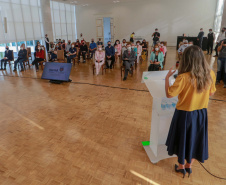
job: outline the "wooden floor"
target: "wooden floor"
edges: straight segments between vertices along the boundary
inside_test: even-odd
[[[176,158],[163,160],[154,165],[149,160],[142,146],[141,141],[149,140],[150,134],[152,102],[151,95],[145,91],[137,90],[148,90],[141,82],[142,71],[147,70],[148,63],[144,62],[138,65],[133,77],[129,76],[127,81],[121,81],[120,66],[118,62],[114,70],[107,70],[106,74],[95,77],[92,73],[92,62],[84,64],[76,65],[72,70],[71,78],[73,82],[60,85],[51,84],[47,81],[40,79],[42,71],[36,73],[34,68],[21,73],[14,73],[9,68],[4,72],[0,71],[0,105],[1,109],[0,136],[0,185],[64,185],[68,184],[75,185],[87,185],[91,184],[100,185],[179,185],[215,185],[226,184],[226,181],[214,178],[203,169],[198,162],[194,162],[192,177],[183,179],[181,175],[174,172],[173,166],[177,162]],[[226,137],[226,91],[222,84],[217,86],[217,92],[210,101],[209,108],[209,160],[204,163],[205,167],[214,174],[226,178],[226,147],[225,143]],[[165,69],[169,69],[176,61],[176,51],[174,47],[169,47]],[[216,59],[207,55],[207,59],[216,72]]]

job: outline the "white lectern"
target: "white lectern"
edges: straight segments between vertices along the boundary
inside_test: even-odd
[[[176,156],[169,156],[167,150],[167,148],[165,144],[168,134],[169,129],[176,105],[178,99],[177,98],[167,99],[165,93],[165,78],[168,72],[169,71],[154,71],[150,72],[144,72],[142,78],[142,82],[143,84],[144,82],[153,98],[152,113],[151,128],[150,141],[146,141],[142,142],[144,148],[149,158],[152,163],[156,163],[161,160],[167,158],[174,157]],[[172,85],[175,81],[174,77],[170,77],[170,85]]]

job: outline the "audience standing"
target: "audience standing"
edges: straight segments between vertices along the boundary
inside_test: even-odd
[[[204,35],[203,28],[201,28],[197,38],[198,44],[199,47],[202,48],[202,44]]]
[[[46,33],[45,38],[45,43],[47,51],[48,53],[49,51],[49,42],[50,44],[48,36]]]
[[[212,53],[214,40],[215,38],[214,32],[213,34],[212,29],[209,29],[209,32],[207,36],[208,41],[207,50],[207,54],[210,54],[211,56]]]
[[[157,41],[161,40],[160,39],[160,33],[158,32],[158,28],[156,28],[154,33],[152,34],[153,40],[153,46],[155,46]]]

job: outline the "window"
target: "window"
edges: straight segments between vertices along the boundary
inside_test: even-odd
[[[216,41],[220,32],[222,19],[223,13],[224,4],[224,0],[218,0],[217,3],[215,18],[214,23],[215,40]]]
[[[75,40],[76,38],[76,28],[75,23],[76,25],[75,14],[75,6],[73,5],[61,3],[53,1],[51,1],[50,4],[52,21],[52,25],[54,40],[55,41],[60,38],[63,40],[65,40],[67,42],[69,40]]]

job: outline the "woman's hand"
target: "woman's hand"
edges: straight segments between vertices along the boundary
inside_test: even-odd
[[[172,67],[171,67],[167,75],[166,74],[166,78],[168,78],[173,75],[176,71],[176,70],[173,71],[174,66]]]

